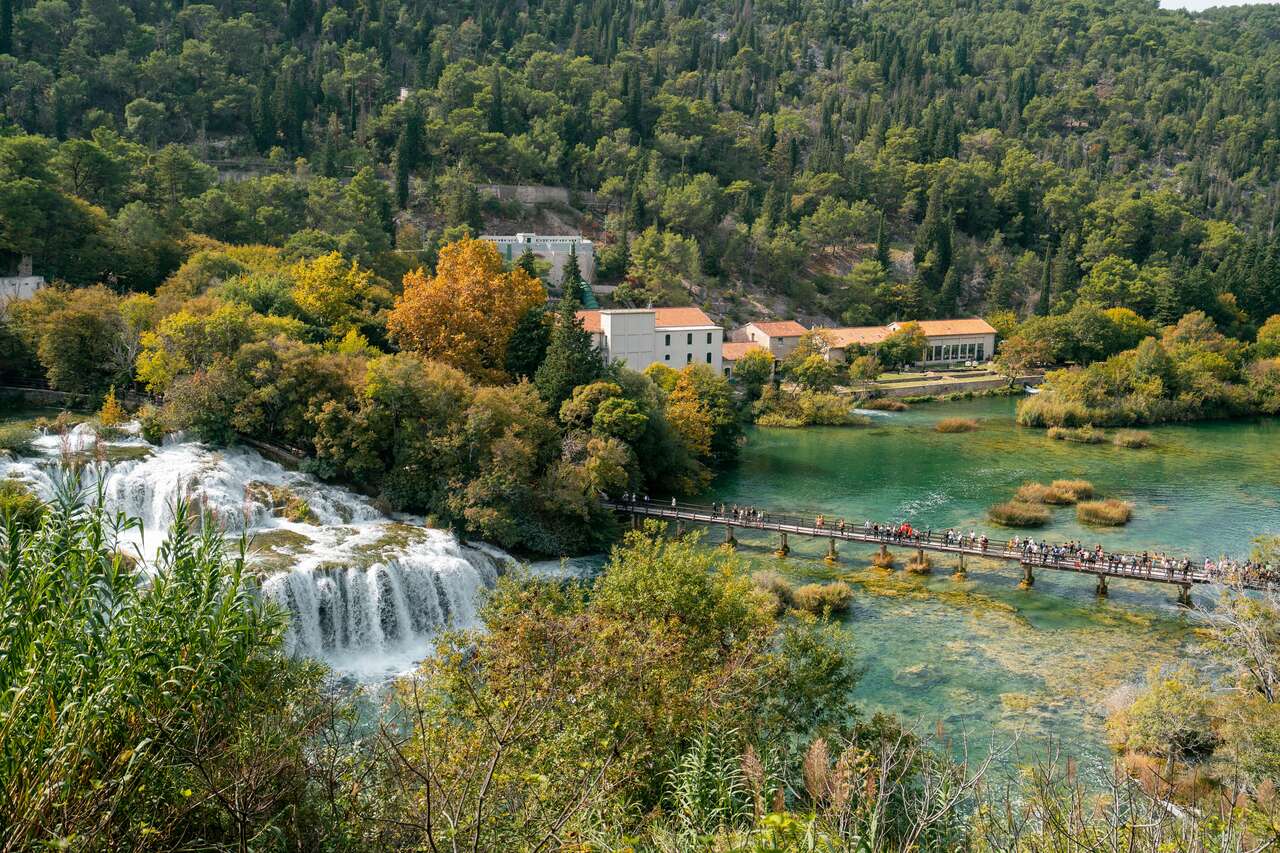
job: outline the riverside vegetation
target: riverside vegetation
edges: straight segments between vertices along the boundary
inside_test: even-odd
[[[379,726],[361,725],[349,700],[321,688],[321,667],[282,654],[280,615],[243,585],[244,557],[227,547],[218,528],[180,508],[153,566],[126,559],[114,547],[125,519],[109,518],[68,480],[35,522],[7,514],[0,529],[0,598],[6,649],[0,705],[0,796],[7,816],[0,839],[8,849],[55,845],[71,849],[142,844],[146,849],[524,849],[777,850],[1041,850],[1117,833],[1131,837],[1131,850],[1196,849],[1244,851],[1275,837],[1275,683],[1280,601],[1229,591],[1206,625],[1214,652],[1242,692],[1209,687],[1187,672],[1158,673],[1114,713],[1109,727],[1129,775],[1111,777],[1099,791],[1083,789],[1073,768],[1040,763],[1013,789],[988,776],[993,765],[952,760],[883,716],[864,718],[847,698],[857,679],[838,628],[811,614],[777,616],[778,598],[750,581],[733,552],[704,546],[696,535],[667,540],[656,525],[628,534],[593,584],[507,575],[484,604],[485,631],[445,633],[417,676],[402,678]],[[1196,806],[1181,816],[1166,807],[1170,798]]]

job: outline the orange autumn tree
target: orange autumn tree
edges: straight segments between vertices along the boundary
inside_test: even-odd
[[[421,268],[404,275],[404,288],[388,319],[388,329],[402,348],[421,353],[430,359],[447,363],[484,382],[500,382],[508,378],[505,369],[507,346],[520,318],[533,308],[545,303],[546,293],[540,281],[518,267],[507,272],[495,247],[484,240],[465,238],[441,248],[435,276],[428,278]]]

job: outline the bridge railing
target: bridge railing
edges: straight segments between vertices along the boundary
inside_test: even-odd
[[[1078,553],[1057,553],[1045,549],[1044,544],[1030,545],[1017,539],[994,539],[986,535],[968,535],[955,530],[935,532],[931,529],[903,531],[901,525],[885,525],[869,522],[850,524],[844,518],[828,519],[825,514],[794,514],[719,504],[673,503],[638,499],[627,501],[606,501],[614,509],[648,516],[793,533],[817,537],[829,537],[1016,561],[1026,565],[1127,578],[1185,584],[1240,583],[1252,589],[1280,585],[1280,579],[1270,571],[1206,570],[1205,561],[1197,562],[1187,558],[1155,557],[1148,554],[1112,553],[1085,550],[1085,558]]]

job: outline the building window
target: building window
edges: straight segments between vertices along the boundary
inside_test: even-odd
[[[985,360],[985,344],[980,342],[977,346],[977,360],[981,361]]]
[[[712,355],[709,351],[706,354],[706,363],[711,364],[712,362]]]
[[[687,345],[692,345],[692,338],[693,336],[691,332],[687,334]]]
[[[711,332],[707,332],[707,343],[708,345],[712,344],[712,336],[713,336]]]
[[[689,364],[692,362],[692,353],[687,353],[686,359],[686,363]]]
[[[669,347],[671,344],[671,335],[666,333],[665,338],[665,345]]]
[[[664,355],[664,360],[666,361],[670,361],[670,354],[668,353]]]

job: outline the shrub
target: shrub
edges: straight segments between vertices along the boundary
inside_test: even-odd
[[[866,400],[859,404],[861,408],[868,410],[897,412],[906,410],[910,408],[908,404],[897,399],[883,398],[873,398]]]
[[[111,386],[98,413],[98,420],[101,425],[108,428],[120,426],[128,420],[128,415],[124,408],[119,402],[116,395],[115,387]]]
[[[11,518],[21,527],[33,531],[39,524],[44,512],[44,505],[26,485],[15,479],[0,480],[0,528]]]
[[[1092,498],[1094,494],[1094,486],[1090,481],[1075,479],[1077,480],[1054,480],[1049,488],[1066,499],[1061,503],[1074,503]]]
[[[788,607],[792,605],[795,592],[794,585],[778,572],[765,570],[752,573],[751,580],[755,587],[774,596],[778,601],[781,607]]]
[[[1152,445],[1152,437],[1150,433],[1137,430],[1120,430],[1114,435],[1113,442],[1117,447],[1134,448],[1143,448]]]
[[[993,522],[1007,527],[1035,527],[1042,526],[1048,522],[1050,517],[1049,510],[1041,505],[1033,504],[1017,500],[1013,500],[998,504],[989,508],[988,515]]]
[[[1079,428],[1065,427],[1051,427],[1047,432],[1049,439],[1060,440],[1088,444],[1097,444],[1106,442],[1106,436],[1104,431],[1096,428],[1090,424]]]
[[[1126,524],[1131,518],[1133,505],[1128,502],[1116,499],[1106,499],[1098,501],[1086,501],[1077,505],[1077,517],[1080,522],[1100,526],[1120,526]]]
[[[149,404],[140,409],[138,416],[141,427],[141,435],[145,440],[154,445],[160,445],[168,430],[166,422],[160,409]]]
[[[852,601],[852,589],[843,580],[825,584],[814,583],[801,586],[794,591],[793,602],[796,608],[817,614],[828,612],[834,613],[847,611]]]
[[[945,418],[936,423],[934,428],[936,432],[945,433],[959,433],[972,431],[978,429],[978,424],[976,420],[967,418]]]
[[[31,440],[34,436],[34,430],[22,424],[10,424],[8,425],[0,425],[0,456],[8,455],[17,456],[28,455],[32,450]]]

